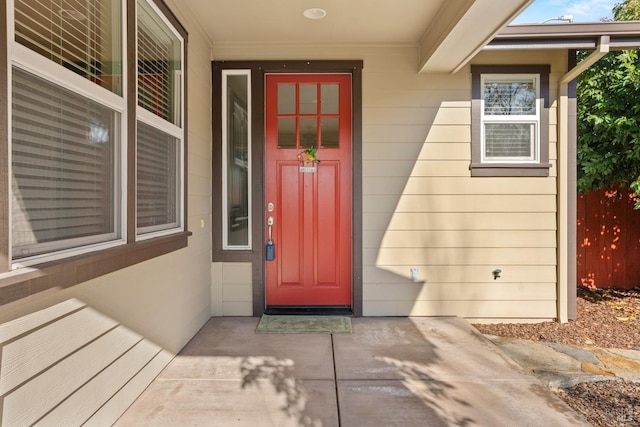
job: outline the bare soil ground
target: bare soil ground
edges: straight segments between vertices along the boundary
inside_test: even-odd
[[[577,319],[568,323],[546,322],[530,324],[478,324],[474,325],[481,333],[500,336],[581,346],[594,346],[604,348],[615,348],[640,350],[640,288],[603,290],[578,287]],[[606,381],[582,383],[572,388],[557,390],[557,394],[572,408],[583,415],[595,426],[640,426],[640,383],[616,379]]]

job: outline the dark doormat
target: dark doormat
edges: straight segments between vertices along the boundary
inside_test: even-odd
[[[339,334],[350,334],[352,330],[350,317],[342,316],[305,316],[283,315],[263,315],[256,329],[256,333],[263,334],[275,333],[284,334],[320,334],[324,333]]]

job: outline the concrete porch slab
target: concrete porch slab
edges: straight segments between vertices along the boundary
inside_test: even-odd
[[[494,426],[589,425],[535,378],[527,374],[464,320],[455,318],[355,318],[352,335],[255,334],[258,318],[212,318],[119,420],[116,426],[178,426],[189,425],[212,426],[369,426],[398,425],[407,426],[490,425]]]
[[[534,378],[525,378],[519,381],[497,381],[493,385],[481,380],[477,382],[425,380],[412,379],[402,380],[353,380],[338,381],[338,389],[341,423],[341,427],[390,426],[517,426],[522,427],[590,425],[572,410],[550,393],[548,388]]]
[[[188,426],[232,426],[245,427],[268,426],[338,426],[337,415],[335,409],[335,386],[333,381],[322,380],[310,381],[294,380],[290,378],[257,379],[246,384],[243,380],[156,380],[115,425],[120,426],[148,426],[165,427]]]
[[[288,370],[293,377],[300,379],[334,379],[331,334],[255,334],[259,318],[216,318],[209,321],[160,375],[161,379],[191,378],[196,379],[244,379],[251,370],[258,366],[264,371],[271,370]]]
[[[520,366],[510,360],[489,341],[481,335],[464,319],[452,317],[448,318],[422,318],[357,318],[352,320],[354,332],[352,335],[334,336],[334,342],[337,374],[339,379],[404,379],[410,377],[425,380],[476,380],[480,378],[491,379],[495,378],[496,372],[500,372],[504,380],[521,378],[523,371]],[[504,364],[510,365],[512,369],[504,370]]]

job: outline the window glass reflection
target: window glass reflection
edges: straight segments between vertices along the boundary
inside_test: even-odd
[[[296,148],[296,137],[295,118],[278,118],[278,147],[283,148]]]
[[[321,118],[321,146],[325,148],[339,148],[339,118]]]
[[[278,115],[291,114],[296,114],[296,88],[295,84],[278,84]]]
[[[316,118],[300,118],[300,147],[308,148],[312,146],[318,146],[318,122]]]
[[[317,114],[318,110],[317,89],[317,84],[300,84],[300,98],[299,102],[300,114]]]
[[[321,89],[321,114],[339,114],[339,88],[338,84],[322,84]]]

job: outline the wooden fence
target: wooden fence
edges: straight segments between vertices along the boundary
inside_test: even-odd
[[[634,194],[624,191],[594,191],[578,197],[577,206],[577,271],[578,285],[600,288],[632,288],[640,286],[640,210],[634,210]]]

